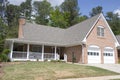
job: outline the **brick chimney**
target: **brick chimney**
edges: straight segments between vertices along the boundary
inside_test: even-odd
[[[19,27],[18,34],[18,38],[23,38],[23,25],[25,25],[26,21],[24,16],[21,16],[19,19]]]

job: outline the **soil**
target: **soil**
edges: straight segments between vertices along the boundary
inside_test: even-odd
[[[0,79],[1,79],[4,73],[2,67],[3,69],[3,64],[1,62],[0,64]]]

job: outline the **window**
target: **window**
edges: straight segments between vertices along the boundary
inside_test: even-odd
[[[104,35],[104,27],[100,26],[98,26],[97,29],[97,35],[103,37]]]
[[[105,47],[104,50],[104,56],[113,56],[113,52],[114,52],[113,48],[109,47]]]

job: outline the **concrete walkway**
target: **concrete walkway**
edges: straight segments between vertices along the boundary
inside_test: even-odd
[[[114,76],[107,76],[97,77],[93,77],[81,78],[77,78],[65,79],[58,79],[61,80],[105,80],[116,79],[120,79],[120,75],[116,75]]]
[[[120,73],[120,64],[87,64],[85,65],[92,66],[93,66],[105,69],[115,72]]]

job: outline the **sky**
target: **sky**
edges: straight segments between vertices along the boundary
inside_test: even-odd
[[[111,12],[118,13],[120,16],[120,0],[78,0],[78,4],[80,9],[80,13],[83,15],[87,15],[87,17],[92,9],[93,8],[98,6],[102,6],[103,8],[103,13],[105,14],[107,12],[113,11]],[[48,0],[52,5],[53,6],[59,5],[65,0]],[[7,0],[11,2],[10,3],[19,5],[21,2],[26,1],[24,0]],[[40,0],[33,0],[36,1],[42,1]]]

